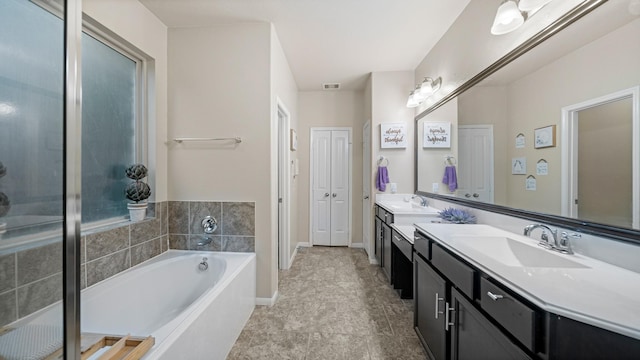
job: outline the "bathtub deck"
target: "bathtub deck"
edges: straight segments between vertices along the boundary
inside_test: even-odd
[[[315,247],[300,249],[290,270],[280,272],[279,299],[273,307],[257,306],[227,359],[278,358],[317,359],[337,358],[348,359],[426,359],[425,355],[413,328],[412,300],[401,300],[389,284],[379,265],[369,265],[365,252],[361,249]]]

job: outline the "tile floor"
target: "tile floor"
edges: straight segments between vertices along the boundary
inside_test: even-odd
[[[362,249],[327,247],[299,248],[292,269],[279,272],[279,299],[273,307],[257,306],[227,359],[426,359],[425,355],[413,328],[412,302],[400,299],[392,289],[379,266],[369,264],[367,256]]]

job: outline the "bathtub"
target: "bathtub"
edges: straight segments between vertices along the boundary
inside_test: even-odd
[[[81,296],[81,332],[85,332],[142,336],[155,336],[155,345],[143,359],[225,359],[255,307],[256,258],[254,253],[204,252],[169,250],[161,255],[84,290]],[[207,257],[208,270],[199,270],[199,263]]]

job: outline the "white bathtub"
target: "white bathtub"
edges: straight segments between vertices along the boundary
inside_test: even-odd
[[[81,296],[81,331],[86,332],[135,335],[144,336],[151,335],[155,337],[156,344],[144,359],[225,359],[255,307],[256,265],[255,253],[202,252],[171,250],[151,260],[86,289]],[[209,267],[206,271],[199,270],[198,265],[206,256]]]

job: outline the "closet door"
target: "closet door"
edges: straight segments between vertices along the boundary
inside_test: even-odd
[[[332,131],[331,162],[331,187],[332,191],[331,208],[331,246],[347,246],[349,239],[349,213],[350,209],[349,172],[349,132],[345,130]]]
[[[312,132],[311,181],[312,203],[311,207],[312,215],[311,233],[313,245],[334,246],[347,246],[349,242],[350,214],[350,132],[346,130],[314,130]]]
[[[331,186],[331,131],[327,130],[321,130],[317,131],[313,131],[312,158],[312,214],[312,240],[314,245],[322,245],[327,246],[331,245],[331,195],[332,191]]]

